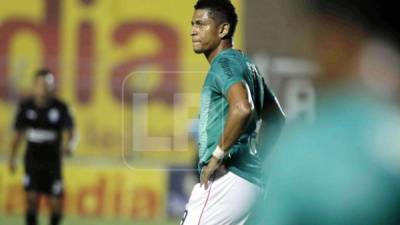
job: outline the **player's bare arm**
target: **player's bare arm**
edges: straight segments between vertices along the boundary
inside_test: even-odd
[[[9,168],[11,173],[14,173],[16,170],[17,164],[16,159],[19,147],[21,145],[23,138],[24,135],[23,132],[16,131],[15,133],[14,131],[13,137],[11,143],[11,151],[9,161]]]
[[[248,100],[247,92],[245,87],[243,83],[239,82],[240,83],[233,84],[228,91],[227,99],[229,103],[229,107],[228,114],[224,129],[219,142],[219,147],[225,154],[231,146],[239,137],[251,113],[251,106]],[[213,173],[220,167],[221,160],[214,156],[210,160],[207,166],[203,168],[200,179],[201,184],[204,184],[206,189],[208,188],[208,181]]]
[[[66,156],[71,156],[75,147],[75,143],[74,136],[75,138],[74,129],[72,128],[70,129],[68,129],[64,130],[64,139],[63,137],[64,142],[62,146],[63,146],[63,154]]]

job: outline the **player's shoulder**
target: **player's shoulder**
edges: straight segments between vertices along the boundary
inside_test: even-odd
[[[52,101],[53,106],[64,109],[67,109],[68,107],[67,103],[62,99],[58,97],[54,97],[53,96]]]
[[[25,108],[33,105],[34,104],[33,101],[33,97],[31,96],[26,96],[28,97],[24,97],[17,101],[19,102],[17,103],[20,108]]]
[[[228,74],[232,74],[233,71],[238,71],[242,70],[246,68],[246,61],[247,57],[240,51],[235,49],[229,49],[222,51],[215,59],[212,64],[213,68],[225,70],[223,71]]]
[[[224,63],[241,64],[246,59],[245,54],[239,50],[233,49],[226,49],[219,53],[215,59],[215,63]]]

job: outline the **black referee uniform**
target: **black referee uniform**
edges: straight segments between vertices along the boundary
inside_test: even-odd
[[[27,143],[24,161],[25,170],[24,185],[26,191],[32,191],[45,194],[52,196],[60,196],[63,194],[62,171],[62,149],[61,147],[63,130],[69,129],[73,129],[74,125],[73,119],[67,105],[59,99],[52,97],[44,107],[39,107],[34,104],[33,98],[26,99],[21,102],[16,113],[16,118],[14,124],[14,130],[24,133]]]

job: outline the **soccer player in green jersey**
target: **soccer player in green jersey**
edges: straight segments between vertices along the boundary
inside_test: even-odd
[[[181,224],[187,225],[198,224],[216,225],[249,223],[249,219],[254,205],[262,192],[261,167],[265,153],[258,151],[257,135],[259,131],[264,133],[263,137],[268,137],[265,143],[270,145],[277,139],[284,121],[284,115],[278,102],[274,95],[267,87],[257,68],[245,54],[233,48],[233,36],[238,19],[234,7],[229,0],[200,0],[196,3],[192,21],[192,40],[194,52],[198,54],[204,54],[210,64],[210,68],[202,88],[199,127],[199,157],[200,183],[195,185],[185,211]]]
[[[321,74],[315,81],[317,93],[316,110],[317,114],[314,123],[308,126],[296,124],[285,130],[273,154],[269,154],[266,167],[266,189],[268,198],[259,207],[266,219],[263,225],[400,225],[400,131],[399,127],[400,119],[398,94],[400,81],[399,73],[400,51],[395,46],[392,23],[398,25],[398,20],[387,20],[397,14],[392,12],[396,2],[368,0],[309,0],[306,5],[313,27],[312,39],[316,41],[309,48],[319,66]],[[375,15],[384,15],[378,20]]]

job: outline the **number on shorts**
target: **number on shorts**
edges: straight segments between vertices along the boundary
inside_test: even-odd
[[[187,216],[188,212],[189,211],[185,210],[183,216],[181,220],[180,225],[183,225]]]

